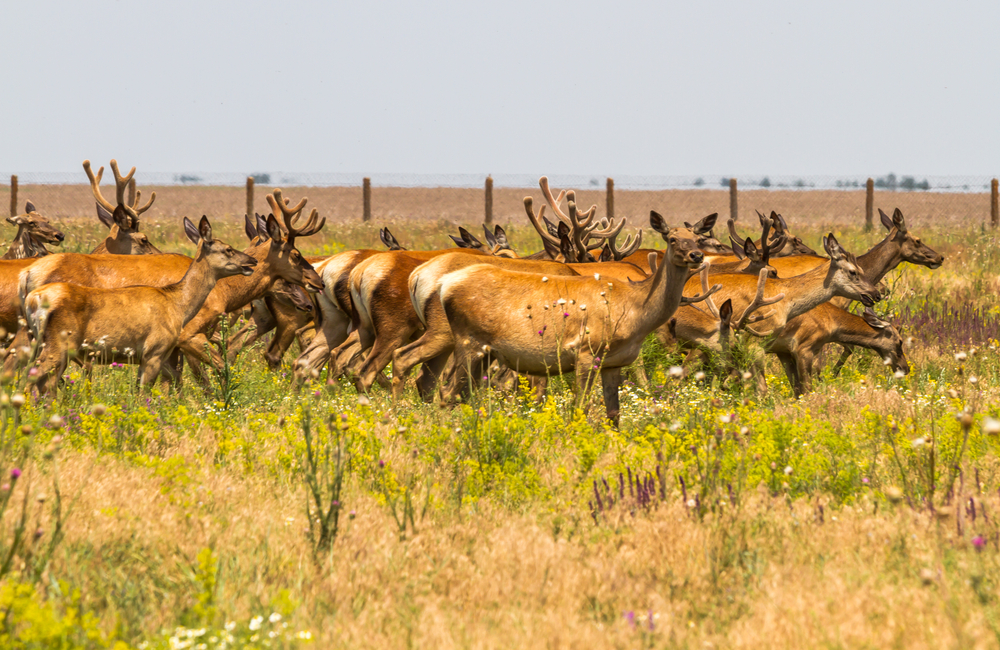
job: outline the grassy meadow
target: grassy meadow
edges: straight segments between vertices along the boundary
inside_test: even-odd
[[[947,258],[939,270],[903,265],[886,278],[889,296],[875,309],[904,330],[911,373],[898,379],[872,353],[857,351],[837,378],[825,368],[812,393],[796,401],[776,359],[766,358],[768,391],[758,394],[751,381],[723,386],[724,374],[709,366],[703,379],[673,379],[669,371],[682,357],[649,339],[641,358],[651,382],[645,389],[629,381],[623,390],[621,428],[607,426],[599,400],[573,394],[569,382],[552,381],[546,401],[537,404],[525,387],[511,395],[485,389],[457,408],[421,403],[413,387],[400,404],[381,389],[362,397],[347,382],[329,388],[322,378],[296,392],[291,383],[292,349],[281,372],[269,372],[258,348],[244,352],[207,393],[188,378],[180,393],[135,392],[135,366],[96,367],[90,377],[72,369],[64,389],[50,404],[33,398],[29,373],[0,377],[0,648],[431,648],[1000,647],[1000,379],[999,238],[976,218],[943,217],[921,210],[917,195],[906,195],[909,230]],[[401,212],[369,225],[338,217],[300,249],[315,255],[378,245],[377,228],[387,223],[407,249],[442,248],[456,223],[479,227],[473,218],[408,218]],[[882,238],[844,220],[747,200],[740,205],[781,210],[795,233],[815,248],[830,228],[848,250],[861,254]],[[176,216],[153,215],[143,223],[150,240],[164,251],[191,252]],[[63,217],[67,250],[89,250],[105,235],[95,218]],[[509,237],[521,253],[539,248],[525,219],[512,214]],[[242,219],[210,214],[217,237],[242,246]],[[747,363],[761,353],[757,343],[740,342]]]

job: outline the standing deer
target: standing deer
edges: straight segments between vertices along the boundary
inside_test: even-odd
[[[17,232],[9,248],[0,260],[11,260],[42,257],[50,254],[44,244],[51,244],[60,245],[64,240],[64,234],[53,226],[48,219],[37,212],[35,206],[30,202],[26,202],[25,213],[7,218],[7,222],[18,227]]]
[[[65,283],[49,284],[28,292],[26,277],[22,276],[20,290],[27,320],[36,340],[40,343],[38,392],[44,395],[65,370],[68,353],[84,351],[89,345],[111,354],[101,354],[100,360],[139,363],[138,383],[141,388],[156,378],[162,368],[171,373],[172,365],[163,363],[178,344],[183,327],[197,314],[219,279],[236,275],[249,276],[257,264],[255,259],[214,238],[209,220],[203,216],[197,229],[186,217],[184,223],[185,233],[197,246],[194,260],[179,282],[164,287],[134,286],[111,289],[102,289]]]
[[[635,361],[646,336],[670,317],[681,303],[683,287],[692,269],[702,266],[704,255],[697,247],[697,235],[688,228],[671,229],[666,254],[654,275],[640,282],[610,282],[592,275],[576,277],[550,276],[499,269],[490,265],[475,265],[444,276],[440,286],[441,303],[455,338],[455,365],[468,368],[490,354],[512,369],[534,375],[560,374],[575,371],[582,394],[586,394],[596,373],[601,375],[607,417],[617,424],[619,417],[618,389],[621,382],[621,368]],[[446,397],[454,396],[461,388],[453,384],[446,390]]]
[[[83,167],[90,181],[92,192],[96,201],[98,219],[111,231],[108,237],[94,249],[93,254],[106,253],[120,255],[148,255],[161,253],[140,230],[139,216],[148,210],[156,199],[156,193],[152,192],[149,200],[145,205],[141,205],[141,190],[136,191],[134,205],[128,205],[125,196],[126,190],[136,171],[135,166],[124,177],[120,174],[117,161],[113,159],[109,162],[115,178],[117,205],[113,205],[103,197],[99,187],[103,174],[104,168],[100,167],[95,177],[89,160],[83,161]]]

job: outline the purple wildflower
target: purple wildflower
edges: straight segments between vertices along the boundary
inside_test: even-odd
[[[971,541],[976,551],[982,551],[985,546],[985,540],[981,535],[974,537]]]
[[[18,468],[13,468],[10,473],[11,479],[12,481],[16,481],[21,475],[22,473],[20,469]]]

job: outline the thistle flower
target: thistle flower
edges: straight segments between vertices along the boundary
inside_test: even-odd
[[[971,542],[976,551],[982,551],[984,548],[986,543],[984,538],[980,535],[973,538]]]
[[[13,468],[10,472],[11,482],[15,482],[22,474],[22,471],[18,468]]]

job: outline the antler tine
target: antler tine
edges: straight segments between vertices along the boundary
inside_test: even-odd
[[[288,208],[287,201],[282,198],[282,189],[276,188],[272,191],[276,201],[277,202],[271,206],[277,205],[285,217],[286,219],[303,210],[307,203],[308,199],[304,197],[294,206]]]
[[[125,198],[125,192],[129,183],[134,175],[136,167],[132,167],[128,174],[121,176],[116,159],[111,159],[110,164],[115,178],[116,186],[116,198],[119,205],[127,206]]]
[[[103,197],[99,187],[103,175],[104,167],[100,167],[95,177],[91,167],[90,159],[83,161],[83,167],[91,183],[92,191],[96,201],[105,209],[109,212],[114,213],[115,207]]]
[[[609,223],[607,219],[602,219],[599,224],[594,224],[595,227],[590,229],[588,238],[593,237],[603,239],[607,239],[615,237],[619,234],[626,224],[626,219],[622,218],[616,225],[613,217]],[[595,226],[599,225],[605,229],[597,230]]]
[[[709,267],[706,267],[701,270],[700,277],[703,294],[708,294],[705,299],[705,304],[710,313],[716,318],[722,319],[721,318],[719,310],[714,303],[709,292],[708,277]]]
[[[533,226],[542,238],[544,240],[556,246],[560,245],[559,239],[551,235],[546,228],[542,226],[541,221],[544,217],[545,205],[541,205],[537,217],[533,210],[533,199],[528,195],[523,201],[526,213]]]
[[[295,225],[301,216],[301,212],[296,213],[297,216],[292,217],[285,222],[288,228],[289,238],[310,236],[322,229],[326,220],[324,216],[320,221],[318,210],[313,208],[308,219],[306,221],[305,225],[300,228],[296,228]]]
[[[768,269],[764,268],[759,272],[757,290],[756,295],[732,328],[732,331],[737,332],[745,325],[750,322],[757,322],[765,319],[771,316],[773,312],[769,312],[752,319],[749,318],[754,312],[762,307],[771,305],[776,303],[785,298],[784,292],[769,299],[764,299],[764,291],[768,273]],[[759,334],[751,330],[754,334],[759,336]]]
[[[682,296],[681,300],[681,304],[690,304],[707,300],[711,297],[710,296],[723,288],[721,284],[716,284],[709,288],[708,285],[708,273],[710,264],[706,262],[696,269],[696,272],[700,272],[703,292],[702,294],[692,297]],[[714,303],[710,303],[710,310],[717,314]]]
[[[562,220],[569,222],[569,217],[561,210],[560,206],[563,200],[568,195],[566,190],[560,191],[558,197],[553,198],[547,176],[542,176],[539,180],[539,184],[545,198],[552,209],[554,214]]]
[[[150,208],[156,198],[156,192],[152,191],[148,201],[144,206],[139,207],[141,196],[141,190],[136,189],[135,203],[130,208],[135,212],[137,216],[142,214]]]
[[[743,240],[736,231],[735,222],[731,217],[727,222],[728,231],[731,239],[736,241],[742,243]]]

